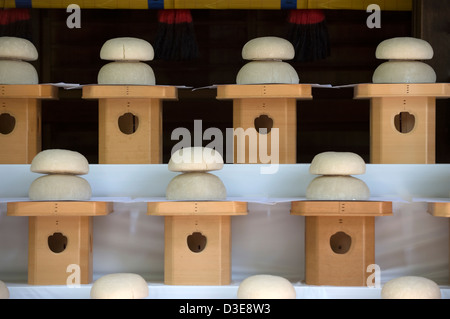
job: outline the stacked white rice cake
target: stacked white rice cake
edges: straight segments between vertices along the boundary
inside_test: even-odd
[[[38,84],[39,81],[37,72],[34,66],[27,61],[34,61],[38,59],[38,53],[33,43],[26,39],[15,37],[2,36],[4,37],[0,37],[0,84],[22,85]]]
[[[146,63],[141,61],[151,61],[154,57],[154,50],[151,44],[145,40],[131,37],[120,37],[111,39],[105,42],[100,51],[100,59],[114,61],[103,66],[99,71],[97,80],[98,84],[125,85],[155,85],[155,76],[152,68]]]
[[[34,200],[46,201],[75,200],[88,200],[92,197],[92,192],[89,181],[77,175],[86,175],[89,171],[89,165],[87,159],[81,154],[74,151],[58,149],[53,149],[49,150],[45,150],[37,154],[33,159],[29,170],[33,172],[47,175],[39,177],[32,182],[29,189],[29,199]]]
[[[147,283],[143,277],[137,274],[131,273],[113,273],[111,274],[104,275],[95,281],[90,290],[90,295],[91,299],[143,299],[148,297],[149,291]]]
[[[306,198],[310,200],[366,200],[370,198],[370,191],[365,182],[351,175],[365,174],[365,161],[357,154],[349,152],[333,152],[331,151],[318,154],[312,160],[309,170],[310,174],[320,175],[312,180],[308,186],[306,192]]]
[[[166,190],[166,198],[169,200],[222,200],[226,199],[227,193],[224,185],[220,178],[208,172],[223,169],[223,157],[215,150],[210,148],[198,147],[185,147],[173,153],[168,164],[168,170],[181,173],[173,178],[169,183]]]
[[[283,277],[274,275],[264,274],[250,276],[244,279],[238,287],[237,296],[238,299],[296,299],[296,293],[295,288],[290,281]]]
[[[293,46],[289,41],[278,37],[268,36],[253,39],[247,42],[242,49],[242,58],[245,60],[251,60],[251,62],[246,63],[238,72],[236,80],[237,84],[298,84],[299,82],[299,77],[295,69],[288,63],[282,60],[292,60],[296,54]]]
[[[428,60],[432,59],[434,52],[430,44],[426,41],[421,39],[409,37],[397,37],[382,41],[377,47],[375,55],[377,59],[385,59],[390,60],[378,66],[374,72],[372,79],[373,83],[436,83],[436,74],[432,67],[419,60]]]
[[[384,284],[381,290],[381,298],[384,299],[442,299],[440,288],[435,282],[427,278],[419,276],[402,276],[390,280]]]

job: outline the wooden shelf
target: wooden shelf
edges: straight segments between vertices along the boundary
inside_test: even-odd
[[[376,97],[431,97],[442,98],[446,98],[450,97],[450,83],[417,83],[405,84],[401,83],[397,84],[367,84],[359,84],[355,86],[354,93],[354,99],[360,99]]]
[[[13,98],[22,99],[26,98],[45,99],[56,99],[58,96],[58,87],[52,85],[46,84],[39,84],[35,85],[0,85],[0,98]]]
[[[88,85],[82,87],[82,97],[85,99],[100,99],[123,98],[141,98],[164,99],[178,99],[177,88],[174,86],[138,85]]]
[[[393,214],[391,202],[375,201],[294,201],[291,205],[291,214],[305,216],[350,216],[354,217],[359,216],[388,216]]]
[[[251,98],[284,98],[307,99],[312,99],[311,85],[305,84],[266,84],[262,85],[217,85],[217,99],[228,99]]]
[[[166,202],[148,202],[148,215],[161,216],[222,216],[247,215],[247,202],[227,201],[168,201]]]
[[[7,215],[10,216],[100,216],[107,215],[113,211],[113,203],[109,202],[79,201],[25,201],[23,202],[11,202],[7,203]]]

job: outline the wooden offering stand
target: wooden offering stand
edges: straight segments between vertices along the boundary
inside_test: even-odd
[[[360,84],[355,87],[354,98],[359,99],[371,98],[370,125],[371,144],[370,148],[371,156],[370,162],[380,164],[435,164],[435,110],[436,98],[450,98],[450,83],[427,83],[425,84]]]
[[[170,285],[226,285],[231,283],[231,216],[247,215],[247,203],[243,202],[227,201],[169,201],[165,202],[148,202],[148,215],[159,216],[165,216],[165,246],[164,269],[164,283]]]
[[[428,205],[428,213],[436,217],[445,217],[450,218],[450,202],[429,202]],[[449,266],[449,277],[450,275],[450,264]],[[450,249],[449,251],[449,257],[450,255]]]
[[[366,201],[293,201],[291,208],[291,214],[305,216],[305,274],[306,284],[311,285],[356,286],[366,286],[369,273],[367,267],[375,263],[375,252],[374,217],[392,215],[392,202]]]
[[[99,99],[99,164],[162,164],[162,100],[168,99],[177,100],[177,88],[170,86],[119,85],[89,85],[83,87],[83,99]]]
[[[30,164],[35,155],[41,151],[41,99],[56,99],[58,95],[58,88],[52,85],[38,85],[0,85],[0,146],[2,151],[0,153],[0,164]]]
[[[112,212],[113,204],[108,202],[80,201],[27,201],[23,202],[7,202],[7,216],[29,216],[28,271],[28,283],[32,285],[61,285],[72,284],[69,277],[73,272],[75,276],[79,275],[79,284],[89,284],[93,278],[92,260],[93,240],[92,217],[106,215]]]
[[[278,164],[292,164],[296,163],[297,109],[297,100],[304,99],[312,99],[311,85],[305,84],[266,84],[264,85],[221,85],[217,86],[217,99],[233,99],[233,126],[235,130],[241,128],[245,131],[250,128],[255,129],[258,134],[258,139],[255,157],[256,157],[256,163],[263,163],[258,155],[260,154],[259,131],[262,127],[267,129],[267,152],[262,152],[268,155],[272,154],[270,140],[271,142],[271,130],[276,127],[279,131],[279,143],[278,141],[279,155]],[[250,142],[239,141],[234,144],[234,163],[253,163],[249,157],[250,146]],[[245,159],[239,157],[245,155]]]

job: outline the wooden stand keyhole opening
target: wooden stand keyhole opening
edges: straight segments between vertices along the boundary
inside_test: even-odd
[[[352,239],[349,235],[342,231],[338,231],[330,237],[330,246],[333,252],[337,254],[344,254],[348,252],[349,251],[352,244]]]
[[[138,130],[139,124],[139,117],[134,114],[130,112],[128,112],[121,115],[118,119],[118,125],[119,129],[123,134],[127,134],[128,135],[133,134]]]
[[[207,242],[207,237],[206,237],[200,232],[193,232],[191,235],[187,236],[187,244],[190,250],[195,253],[199,253],[203,251],[205,249]]]
[[[401,133],[406,134],[410,132],[414,129],[415,123],[415,116],[406,111],[397,114],[394,118],[394,125],[397,131]]]
[[[56,232],[54,233],[48,237],[48,246],[51,251],[55,253],[60,253],[64,251],[66,249],[68,241],[68,238],[60,232]]]
[[[6,135],[12,133],[16,125],[16,121],[15,117],[8,113],[4,113],[0,114],[0,134]]]
[[[164,239],[165,243],[164,262],[164,283],[170,285],[228,285],[231,281],[231,216],[247,215],[247,204],[243,202],[223,201],[171,201],[167,202],[148,202],[148,215],[159,216],[165,216],[165,228]]]
[[[263,114],[254,119],[254,124],[255,130],[260,134],[269,134],[274,124],[272,118],[265,114]]]

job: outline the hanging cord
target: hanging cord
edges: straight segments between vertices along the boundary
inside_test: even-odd
[[[158,24],[156,37],[154,42],[155,58],[165,60],[190,60],[198,57],[198,50],[191,12],[187,9],[163,9],[158,11]]]
[[[288,22],[290,25],[290,29],[288,37],[295,49],[296,54],[294,60],[302,62],[313,61],[323,59],[329,56],[330,54],[329,36],[324,11],[319,9],[295,9],[289,11]]]
[[[31,17],[30,10],[26,8],[4,8],[0,10],[0,36],[8,36],[24,38],[30,40],[31,40],[32,36],[31,27]]]

